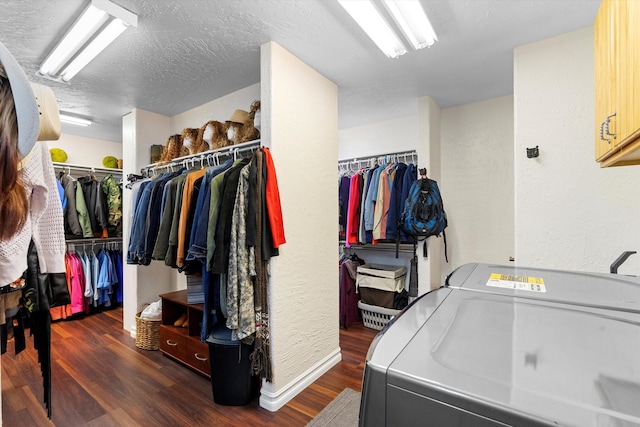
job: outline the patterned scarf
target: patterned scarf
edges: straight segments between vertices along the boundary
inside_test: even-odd
[[[262,253],[262,239],[263,223],[265,212],[265,194],[266,190],[263,175],[264,160],[262,151],[258,150],[255,155],[253,160],[256,161],[256,179],[257,189],[256,218],[257,230],[255,250],[256,275],[254,288],[255,292],[256,337],[254,350],[251,355],[252,369],[252,373],[272,382],[272,368],[270,356],[270,341],[269,318],[268,295],[268,261],[265,261]]]

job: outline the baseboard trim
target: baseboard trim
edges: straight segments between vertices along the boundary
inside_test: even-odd
[[[269,383],[263,384],[260,397],[260,406],[272,412],[275,412],[285,405],[298,394],[329,370],[342,360],[340,348],[337,348],[322,360],[317,363],[281,389],[275,392],[268,389],[273,385]]]

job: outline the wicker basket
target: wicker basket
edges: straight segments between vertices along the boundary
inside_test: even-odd
[[[140,318],[141,312],[136,313],[136,338],[135,343],[138,348],[145,350],[158,350],[160,346],[160,330],[161,320],[152,320]]]
[[[381,330],[390,321],[392,317],[400,313],[401,310],[397,310],[366,304],[360,301],[359,300],[358,306],[361,310],[364,326],[372,329]]]

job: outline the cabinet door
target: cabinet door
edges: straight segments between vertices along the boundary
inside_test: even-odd
[[[640,102],[636,95],[640,89],[640,14],[640,0],[603,0],[594,25],[596,97],[595,112],[596,139],[595,156],[603,167],[640,164]],[[600,138],[602,124],[606,122],[607,116],[611,116],[608,126],[604,125],[604,140]]]
[[[629,139],[638,138],[635,134],[640,128],[640,104],[637,96],[640,85],[640,42],[640,3],[636,0],[630,1],[618,1],[619,39],[620,46],[619,53],[619,73],[618,96],[620,100],[620,110],[624,113],[620,117],[620,136],[617,140],[617,145],[630,143]]]
[[[615,56],[616,48],[613,33],[615,29],[614,22],[615,14],[613,10],[614,0],[603,0],[594,24],[595,68],[595,138],[596,142],[595,149],[595,156],[597,161],[607,155],[612,146],[612,140],[610,136],[603,135],[605,131],[604,126],[607,116],[611,115],[615,104],[616,86],[616,60]],[[614,125],[610,125],[609,129],[612,134]]]
[[[629,49],[631,46],[630,34],[628,8],[630,2],[623,0],[615,0],[613,13],[616,17],[613,21],[615,26],[611,36],[615,38],[616,51],[615,54],[616,66],[615,70],[617,75],[615,90],[615,98],[616,102],[613,106],[617,116],[612,120],[615,129],[616,137],[612,142],[613,147],[617,147],[632,133],[633,119],[633,109],[628,103],[633,97],[629,96],[627,91],[633,83],[631,79],[633,72],[629,67],[633,62],[633,51]]]

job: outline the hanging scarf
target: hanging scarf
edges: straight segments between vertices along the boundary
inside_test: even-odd
[[[252,373],[272,382],[273,375],[270,354],[270,340],[268,294],[268,260],[263,260],[262,248],[263,230],[267,229],[263,225],[267,219],[265,212],[265,195],[266,191],[263,152],[259,149],[254,156],[256,175],[257,198],[256,203],[256,220],[257,228],[255,250],[256,275],[254,288],[255,292],[256,338],[253,352],[251,355]]]

